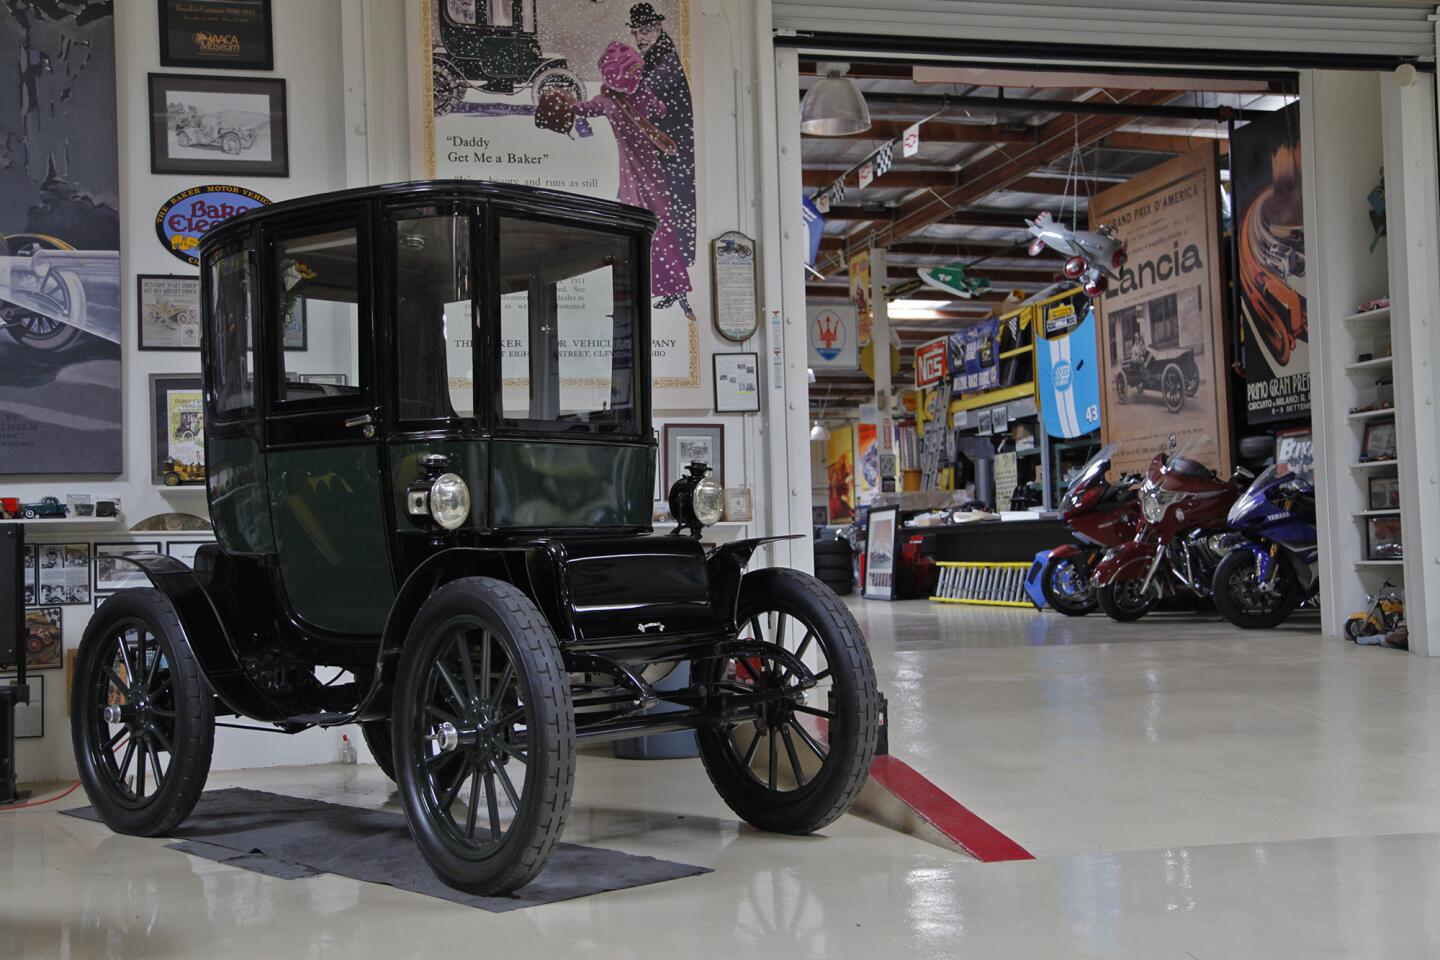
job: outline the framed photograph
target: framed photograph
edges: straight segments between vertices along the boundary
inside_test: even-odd
[[[880,507],[869,510],[866,546],[865,576],[862,593],[865,598],[894,600],[894,572],[899,522],[899,506]]]
[[[215,541],[209,540],[186,540],[184,541],[168,541],[165,545],[165,554],[179,560],[188,567],[194,569],[195,555],[199,548]]]
[[[1367,518],[1367,560],[1394,560],[1403,559],[1403,550],[1401,520],[1399,516],[1386,516]]]
[[[186,486],[203,486],[205,479],[205,452],[202,379],[198,376],[161,374],[151,374],[150,379],[152,430],[152,483],[169,487]]]
[[[305,298],[299,298],[292,306],[285,319],[283,330],[283,349],[287,351],[304,351],[308,349],[308,321]],[[345,375],[341,374],[326,375],[321,374],[312,376],[339,377],[344,381]],[[332,380],[317,380],[312,382],[335,382]]]
[[[121,589],[150,586],[148,578],[136,565],[115,559],[138,553],[161,553],[159,541],[148,542],[116,543],[95,543],[93,558],[94,562],[93,595],[97,601],[104,596]]]
[[[271,7],[271,0],[159,0],[159,44],[161,65],[173,67],[270,71],[274,69]]]
[[[158,275],[137,275],[138,317],[138,348],[143,351],[198,351],[200,347],[200,280],[198,276]]]
[[[683,475],[691,461],[702,461],[710,465],[713,472],[709,475],[724,487],[723,455],[724,445],[724,424],[666,424],[663,429],[665,454],[663,490],[668,492],[679,477]]]
[[[348,386],[348,375],[341,373],[333,374],[299,374],[299,382],[304,383]]]
[[[812,524],[816,526],[824,526],[828,525],[828,506],[820,505],[822,506],[812,506]]]
[[[285,80],[281,79],[170,74],[149,74],[151,174],[270,176],[289,176]]]
[[[716,353],[712,355],[713,371],[714,408],[717,413],[743,413],[760,411],[760,366],[758,353]]]
[[[723,520],[733,522],[749,522],[753,520],[753,501],[751,491],[746,488],[731,488],[724,491],[724,509]]]
[[[1396,455],[1395,423],[1392,419],[1383,421],[1373,421],[1366,424],[1362,441],[1361,460],[1366,461],[1394,460]]]
[[[48,605],[74,605],[90,603],[90,549],[87,543],[71,543],[67,544],[37,543],[37,574],[35,586],[36,603]]]
[[[37,544],[25,544],[23,552],[23,605],[27,607],[35,605],[37,601]]]
[[[44,737],[44,675],[27,675],[26,682],[29,689],[29,703],[15,704],[13,719],[16,739],[37,738]],[[9,686],[18,680],[18,675],[12,674],[0,675],[0,685]]]
[[[25,611],[25,652],[27,669],[57,669],[63,666],[63,639],[62,634],[63,612],[59,606],[43,606]]]
[[[1400,496],[1399,481],[1397,477],[1372,477],[1369,481],[1369,510],[1387,510],[1400,508]]]

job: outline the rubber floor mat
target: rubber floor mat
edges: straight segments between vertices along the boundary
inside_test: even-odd
[[[283,879],[295,879],[327,873],[383,884],[496,913],[708,873],[706,868],[577,844],[561,843],[541,873],[529,884],[509,896],[476,897],[447,887],[435,876],[416,847],[401,814],[239,788],[204,792],[191,815],[174,831],[181,841],[168,844],[169,848]],[[102,819],[90,806],[63,811],[69,815],[97,822]]]

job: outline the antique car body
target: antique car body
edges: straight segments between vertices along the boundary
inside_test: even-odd
[[[1170,348],[1166,349],[1150,349],[1144,361],[1126,357],[1114,378],[1114,387],[1118,402],[1127,403],[1130,396],[1149,390],[1157,391],[1166,407],[1171,413],[1178,413],[1183,407],[1185,397],[1194,396],[1200,385],[1200,372],[1190,348]]]
[[[35,502],[21,504],[19,511],[21,516],[26,519],[47,518],[62,518],[68,515],[68,507],[55,496],[46,496]]]
[[[570,69],[566,58],[544,54],[540,45],[535,0],[447,0],[439,4],[439,44],[432,54],[433,70],[433,108],[437,117],[453,111],[472,84],[487,93],[509,95],[528,88],[536,105],[545,89],[557,88],[576,100],[585,99],[584,82]]]
[[[705,547],[698,533],[719,518],[720,491],[699,463],[669,493],[680,528],[664,535],[651,530],[656,443],[650,424],[649,255],[654,219],[646,210],[549,191],[454,180],[371,187],[281,203],[236,217],[206,236],[201,252],[207,491],[218,544],[200,549],[193,571],[169,557],[135,557],[156,591],[121,591],[92,617],[77,663],[73,725],[78,762],[91,799],[116,829],[155,835],[174,828],[194,802],[171,777],[155,786],[156,751],[171,755],[165,770],[208,767],[207,708],[296,731],[358,722],[378,761],[397,782],[413,836],[442,880],[473,892],[509,891],[534,877],[560,837],[573,779],[575,741],[694,729],[706,769],[731,807],[761,828],[809,833],[842,814],[860,790],[875,746],[878,706],[873,669],[855,620],[817,580],[791,570],[744,570],[761,539]],[[284,321],[302,298],[309,321],[308,351],[283,349]],[[138,791],[120,747],[124,731],[140,743]],[[298,379],[313,362],[346,375],[321,384]],[[655,685],[685,661],[690,682],[662,693]],[[351,681],[324,683],[317,673],[349,672]],[[185,726],[181,687],[198,719]]]
[[[119,255],[117,251],[78,251],[57,237],[35,233],[21,233],[0,237],[0,326],[11,339],[25,347],[42,351],[60,351],[82,342],[85,334],[118,343],[120,336],[119,285]]]

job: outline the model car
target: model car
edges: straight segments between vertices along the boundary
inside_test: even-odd
[[[1146,349],[1144,358],[1127,357],[1122,361],[1120,370],[1114,375],[1114,387],[1119,403],[1127,403],[1130,397],[1148,390],[1158,391],[1165,406],[1172,414],[1182,410],[1186,396],[1194,396],[1200,385],[1200,374],[1191,348],[1172,348],[1168,349]]]
[[[653,531],[651,508],[657,445],[651,425],[650,242],[657,221],[640,208],[522,187],[442,180],[368,188],[279,203],[235,217],[206,235],[201,250],[207,495],[217,541],[198,550],[193,571],[172,557],[130,555],[153,585],[112,594],[91,618],[76,659],[72,727],[79,771],[93,805],[116,831],[161,835],[182,823],[204,787],[217,714],[239,715],[289,732],[358,723],[379,765],[394,778],[414,840],[438,875],[454,887],[485,894],[512,890],[533,878],[557,846],[569,810],[578,743],[694,729],[702,762],[720,794],[742,818],[762,829],[803,835],[829,824],[852,804],[867,775],[877,736],[878,692],[865,640],[851,614],[821,582],[794,569],[746,569],[765,537],[706,547],[702,531],[720,518],[724,492],[697,462],[668,491],[675,530]],[[283,350],[283,315],[301,299],[309,321],[309,352]],[[345,384],[301,382],[292,368],[320,351]],[[690,679],[675,691],[656,686],[683,663]]]
[[[507,96],[528,88],[537,106],[546,90],[555,89],[578,101],[586,98],[584,82],[569,68],[567,59],[542,53],[535,4],[479,3],[468,0],[450,0],[439,5],[439,44],[433,52],[433,110],[438,117],[450,113],[461,102],[472,85],[485,92]]]
[[[188,463],[170,458],[166,458],[162,466],[161,479],[165,486],[178,486],[185,483],[194,483],[205,480],[205,468],[203,463]]]
[[[20,504],[20,515],[25,519],[64,517],[68,515],[68,507],[55,496],[46,496],[35,502]]]

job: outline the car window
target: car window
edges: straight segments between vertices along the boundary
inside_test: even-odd
[[[446,0],[446,9],[450,19],[457,23],[472,25],[476,22],[476,0]]]
[[[236,247],[219,253],[209,261],[209,295],[211,299],[209,318],[210,356],[214,369],[214,400],[218,415],[235,414],[254,408],[254,361],[249,328],[251,316],[252,288],[249,257],[245,249]]]
[[[624,236],[563,225],[504,218],[499,223],[502,411],[508,423],[534,429],[586,432],[631,432],[636,429],[634,324],[637,290],[631,240]]]
[[[433,209],[403,214],[396,219],[394,234],[395,292],[394,313],[400,418],[404,420],[474,417],[475,408],[470,216]]]
[[[361,257],[357,226],[284,237],[275,243],[272,280],[277,305],[272,336],[284,344],[279,354],[276,401],[328,400],[361,394],[363,388],[360,359],[362,330],[360,297]]]

